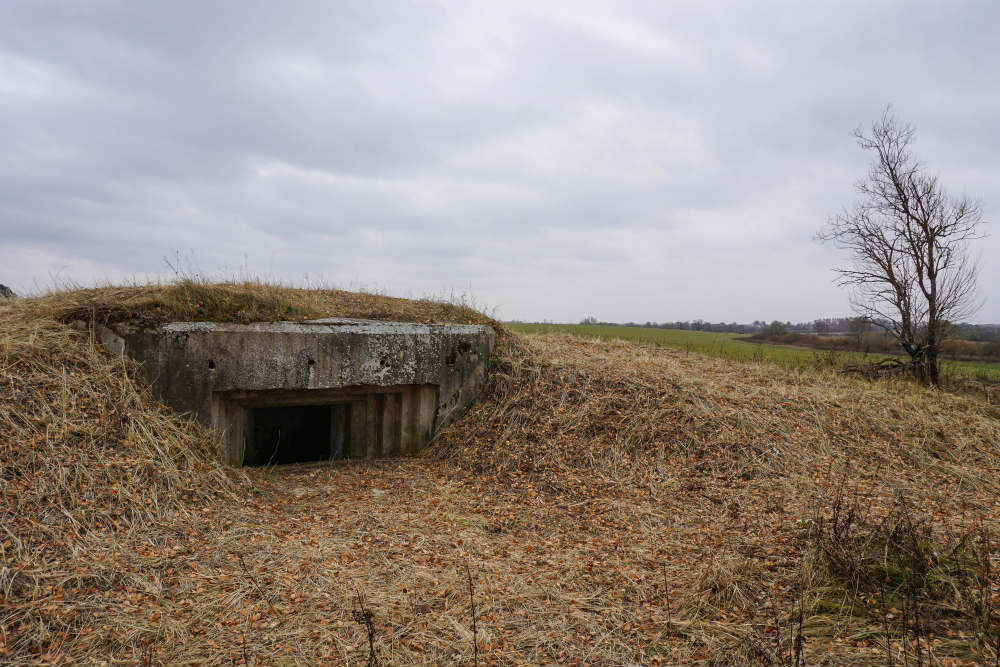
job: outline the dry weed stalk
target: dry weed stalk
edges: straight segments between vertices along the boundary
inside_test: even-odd
[[[354,620],[364,628],[366,633],[369,651],[366,663],[367,667],[378,667],[379,663],[375,648],[375,638],[374,615],[365,605],[363,596],[360,589],[356,589],[356,600],[359,608],[353,614]]]
[[[477,615],[475,601],[475,595],[470,566],[469,567],[468,562],[465,566],[468,582],[470,605],[472,620],[472,640],[474,652],[474,667],[478,667],[479,658],[478,653],[478,642]]]

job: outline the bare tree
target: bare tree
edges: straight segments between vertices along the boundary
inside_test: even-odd
[[[922,382],[939,384],[938,347],[947,333],[948,324],[969,318],[979,308],[976,300],[977,266],[967,251],[970,240],[983,237],[979,230],[983,220],[980,204],[966,197],[949,197],[937,179],[909,152],[915,129],[895,118],[888,108],[867,134],[860,126],[854,133],[860,147],[874,155],[867,176],[855,184],[861,201],[830,219],[817,237],[851,253],[852,266],[835,270],[840,274],[840,285],[853,288],[852,303],[855,311],[896,338],[911,358],[916,375]]]

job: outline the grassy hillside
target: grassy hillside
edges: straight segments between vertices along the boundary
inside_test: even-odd
[[[300,308],[295,317],[375,313],[433,319],[452,312],[442,305],[227,285],[205,287],[196,301],[127,290],[122,304],[107,290],[0,303],[0,647],[0,663],[216,663],[359,664],[373,653],[381,664],[471,663],[475,647],[482,664],[599,663],[788,664],[799,654],[808,663],[866,664],[892,662],[979,663],[995,663],[1000,583],[1000,410],[981,401],[922,389],[908,383],[873,384],[816,369],[744,364],[667,348],[561,335],[504,337],[483,400],[418,458],[229,471],[214,461],[215,435],[157,405],[130,365],[105,354],[86,336],[62,324],[84,301],[103,317],[184,312],[242,319]],[[341,310],[319,308],[322,303],[370,304]],[[469,582],[476,605],[474,637]]]
[[[841,366],[885,358],[883,354],[868,355],[846,351],[821,351],[798,346],[769,344],[747,340],[743,334],[718,333],[682,330],[600,325],[536,324],[509,324],[510,329],[523,333],[562,333],[611,339],[637,341],[744,362],[768,361],[790,368]],[[944,374],[1000,383],[1000,364],[970,361],[943,361],[942,368]]]

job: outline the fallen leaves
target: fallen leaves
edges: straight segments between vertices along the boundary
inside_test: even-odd
[[[0,533],[1,655],[10,662],[235,662],[348,664],[365,661],[368,642],[351,616],[355,591],[361,589],[372,612],[378,653],[386,662],[411,664],[471,662],[471,620],[464,563],[474,564],[481,658],[485,664],[723,662],[753,624],[790,611],[800,570],[802,517],[812,517],[815,500],[850,458],[854,483],[870,485],[873,505],[895,485],[917,490],[939,524],[996,519],[995,472],[999,469],[997,421],[956,400],[893,395],[836,377],[806,376],[626,345],[554,337],[521,341],[511,348],[489,396],[441,437],[434,458],[308,466],[230,474],[212,461],[210,435],[155,405],[120,366],[60,324],[5,316],[0,336],[0,484],[5,532]],[[807,649],[838,662],[870,662],[878,649],[815,624]],[[919,462],[922,434],[951,419],[957,438],[972,444],[958,461]],[[969,660],[957,644],[936,654]]]

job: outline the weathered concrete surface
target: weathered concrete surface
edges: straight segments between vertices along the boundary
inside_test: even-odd
[[[345,437],[353,443],[342,454],[359,457],[415,451],[477,398],[486,378],[486,368],[496,337],[490,327],[470,325],[432,325],[333,318],[300,323],[278,322],[252,324],[170,323],[150,331],[120,325],[97,332],[105,346],[116,354],[126,353],[141,362],[151,383],[167,404],[226,432],[224,458],[237,465],[244,463],[244,448],[252,426],[250,422],[255,407],[316,404],[349,405],[350,425],[348,434],[331,435],[331,457]],[[335,413],[334,422],[345,420],[342,410]]]

